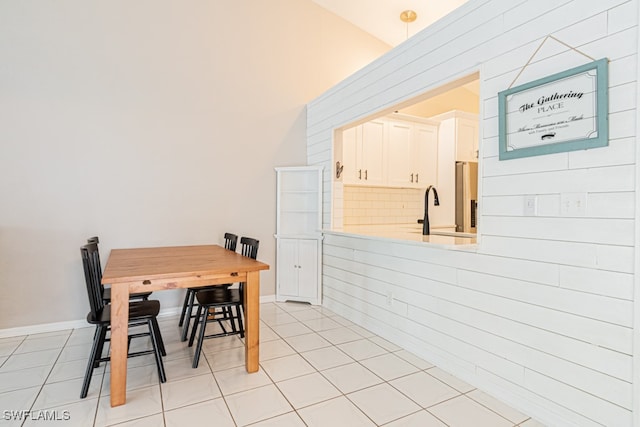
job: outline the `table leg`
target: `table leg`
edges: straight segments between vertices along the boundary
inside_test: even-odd
[[[259,371],[259,339],[260,323],[259,319],[260,299],[260,271],[247,272],[247,280],[244,292],[245,322],[245,363],[246,371],[250,373]]]
[[[110,359],[111,367],[111,407],[122,405],[126,402],[126,381],[128,344],[127,346],[128,330],[129,302],[129,290],[128,285],[124,284],[112,285],[111,292],[111,353]]]

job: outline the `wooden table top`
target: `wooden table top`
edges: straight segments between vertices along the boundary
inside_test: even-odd
[[[242,273],[269,269],[269,265],[228,250],[221,246],[215,245],[200,245],[196,246],[186,246],[122,249],[112,249],[102,279],[102,284],[109,284],[150,279],[186,277],[201,275],[226,274],[234,272]]]

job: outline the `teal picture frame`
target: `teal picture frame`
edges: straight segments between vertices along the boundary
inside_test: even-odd
[[[499,133],[499,160],[505,160],[563,152],[588,149],[607,146],[609,138],[608,125],[608,59],[604,58],[599,60],[536,80],[498,93]]]

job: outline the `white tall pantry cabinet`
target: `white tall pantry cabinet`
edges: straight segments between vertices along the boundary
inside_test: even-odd
[[[322,295],[321,291],[322,195],[322,166],[301,166],[299,167],[276,167],[277,181],[277,211],[276,240],[277,244],[276,277],[276,300],[306,302],[316,305],[321,304]]]

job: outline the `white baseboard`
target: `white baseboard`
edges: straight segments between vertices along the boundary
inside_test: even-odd
[[[4,338],[11,337],[29,335],[67,330],[88,327],[92,326],[87,323],[86,319],[40,324],[14,328],[0,329],[0,338]],[[159,313],[159,317],[165,317],[176,316],[180,314],[182,307],[169,307],[171,308],[164,309]],[[275,295],[264,295],[260,297],[260,304],[275,302]]]
[[[260,302],[261,304],[274,302],[276,301],[275,296],[275,294],[271,295],[265,295],[260,297]]]
[[[0,329],[0,338],[20,336],[59,331],[81,328],[90,326],[85,319],[80,320],[76,320],[61,322],[49,323],[4,329]]]

